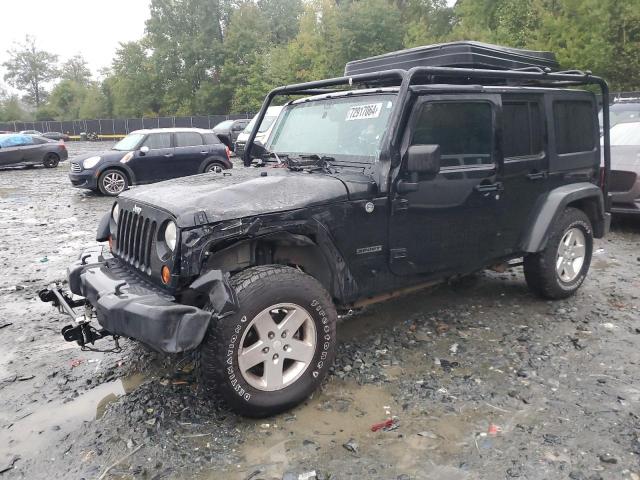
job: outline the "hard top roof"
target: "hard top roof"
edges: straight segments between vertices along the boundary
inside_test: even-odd
[[[162,133],[174,133],[185,132],[208,133],[212,133],[212,131],[208,129],[194,128],[189,128],[187,127],[183,128],[177,127],[172,128],[162,128],[148,129],[144,129],[136,130],[129,133],[132,134],[139,134]]]

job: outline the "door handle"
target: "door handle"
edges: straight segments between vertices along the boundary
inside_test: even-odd
[[[503,190],[503,185],[500,181],[492,184],[485,183],[485,184],[482,183],[475,186],[475,190],[481,193],[495,192],[499,192]]]
[[[204,155],[208,154],[210,152],[206,151],[201,151],[200,153]]]
[[[546,171],[533,171],[527,174],[527,178],[530,180],[537,180],[546,179],[548,175]]]
[[[171,153],[167,153],[169,154],[165,154],[164,157],[167,158],[173,157],[173,154]]]

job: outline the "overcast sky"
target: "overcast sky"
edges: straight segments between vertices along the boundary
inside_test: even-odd
[[[1,0],[2,20],[0,28],[0,64],[7,60],[6,50],[11,47],[14,41],[23,41],[26,34],[36,37],[38,47],[58,55],[61,61],[79,53],[84,56],[94,74],[101,68],[109,66],[119,42],[139,39],[143,35],[145,22],[149,14],[149,0],[110,0],[106,1],[88,0],[37,0],[21,1]],[[0,74],[0,85],[4,82]]]

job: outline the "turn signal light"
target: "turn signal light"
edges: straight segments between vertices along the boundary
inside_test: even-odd
[[[165,265],[164,265],[161,270],[161,278],[163,283],[165,284],[169,284],[171,277],[170,273],[170,269]]]

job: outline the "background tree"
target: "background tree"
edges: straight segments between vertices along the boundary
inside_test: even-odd
[[[78,54],[70,58],[61,65],[60,76],[62,80],[70,80],[82,85],[88,85],[91,80],[92,74],[85,59],[82,55]]]
[[[45,84],[59,76],[56,67],[57,55],[38,49],[34,38],[27,35],[24,42],[15,46],[7,52],[10,59],[3,63],[6,70],[4,78],[8,83],[18,89],[26,91],[26,100],[38,108],[46,97]]]

